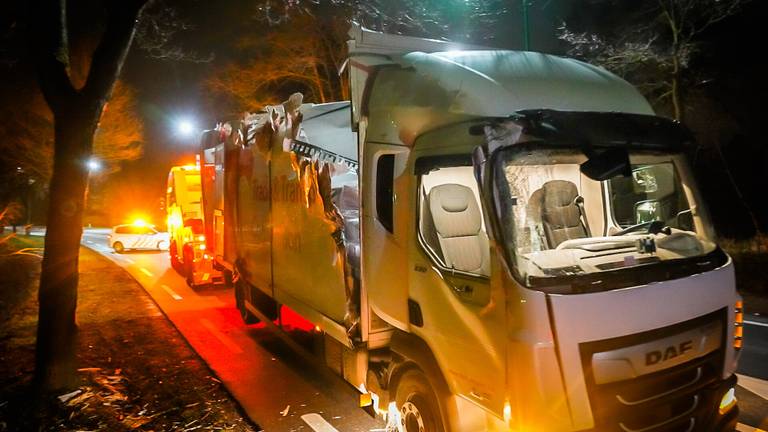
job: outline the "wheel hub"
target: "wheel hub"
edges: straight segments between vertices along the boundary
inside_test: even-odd
[[[410,401],[406,401],[401,408],[401,424],[405,432],[426,432],[425,427],[424,420],[417,406]]]

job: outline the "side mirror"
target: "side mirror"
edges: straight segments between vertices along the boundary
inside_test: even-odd
[[[640,224],[650,222],[662,219],[659,202],[658,200],[645,200],[637,202],[634,206],[635,218],[635,223]]]
[[[628,152],[622,148],[613,148],[601,153],[594,154],[585,162],[580,165],[580,171],[589,178],[598,181],[603,181],[619,175],[628,176],[632,175]]]

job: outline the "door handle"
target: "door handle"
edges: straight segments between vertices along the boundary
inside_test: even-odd
[[[470,390],[470,395],[475,398],[482,401],[487,401],[490,397],[491,396],[486,393],[481,392],[477,392],[474,390]]]
[[[455,292],[459,294],[466,295],[470,295],[474,292],[474,288],[471,285],[467,284],[463,284],[459,285],[451,284],[451,285]]]

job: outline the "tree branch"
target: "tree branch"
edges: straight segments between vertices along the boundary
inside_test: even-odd
[[[76,91],[73,86],[67,73],[67,69],[69,61],[69,46],[67,37],[66,14],[66,0],[40,0],[30,4],[30,16],[34,9],[37,19],[32,20],[32,51],[41,89],[46,101],[54,112],[62,110],[67,100],[76,95]]]
[[[129,49],[136,27],[136,22],[142,10],[150,0],[124,0],[107,2],[107,11],[108,15],[106,28],[99,44],[95,51],[86,83],[82,90],[87,99],[97,101],[103,104],[110,95],[115,82]]]

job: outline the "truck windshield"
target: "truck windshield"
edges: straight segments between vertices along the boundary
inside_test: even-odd
[[[580,166],[587,158],[577,149],[549,148],[527,145],[524,150],[510,148],[501,150],[494,170],[495,200],[502,234],[515,275],[529,287],[547,287],[548,291],[567,293],[611,289],[703,271],[700,259],[710,259],[718,250],[709,233],[709,222],[689,182],[691,178],[681,157],[657,152],[630,152],[631,175],[614,177],[604,181],[592,180],[580,172]],[[668,270],[672,265],[676,268],[674,275]]]

